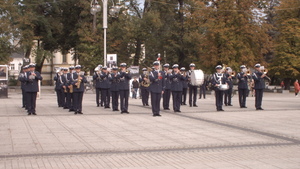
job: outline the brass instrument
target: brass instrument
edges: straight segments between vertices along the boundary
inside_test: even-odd
[[[78,80],[76,84],[77,88],[79,89],[81,85],[81,79],[78,79]]]
[[[69,86],[70,92],[71,93],[73,93],[73,85],[71,85]]]
[[[149,77],[150,71],[151,73],[152,68],[148,68],[147,72],[146,73],[144,78],[148,79],[147,80],[143,80],[141,83],[142,86],[145,87],[149,87],[151,83]]]
[[[236,75],[236,72],[234,71],[233,71],[229,74],[233,77],[237,76]]]
[[[249,77],[250,76],[252,72],[251,71],[250,69],[246,69],[246,73]]]
[[[64,91],[64,93],[67,93],[67,90],[65,86]]]

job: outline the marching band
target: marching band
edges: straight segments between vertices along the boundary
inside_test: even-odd
[[[174,64],[171,70],[169,63],[163,64],[163,70],[160,69],[160,61],[155,61],[152,68],[143,68],[142,73],[138,79],[142,103],[143,106],[149,106],[149,97],[151,96],[151,102],[152,112],[154,117],[161,116],[160,111],[161,99],[163,100],[162,106],[164,110],[169,110],[170,99],[172,94],[173,111],[176,113],[181,113],[181,105],[186,105],[186,98],[189,89],[189,107],[198,107],[196,103],[197,93],[198,88],[200,88],[200,98],[205,98],[206,88],[209,82],[215,94],[215,103],[217,111],[223,111],[223,103],[227,106],[232,106],[233,79],[237,80],[239,104],[240,108],[246,108],[246,99],[249,91],[248,86],[249,81],[254,81],[255,97],[255,106],[256,110],[263,110],[262,105],[263,91],[265,87],[265,79],[270,80],[267,75],[267,69],[259,64],[254,65],[255,71],[251,72],[245,65],[240,65],[240,70],[237,74],[229,67],[219,65],[215,66],[216,72],[210,76],[210,81],[205,80],[203,70],[195,70],[196,65],[193,63],[189,64],[190,70],[187,71],[184,67],[179,68],[179,64]],[[93,79],[95,84],[96,94],[96,105],[108,109],[112,107],[112,111],[119,111],[123,113],[129,114],[128,107],[130,88],[130,81],[133,75],[128,71],[126,63],[120,63],[120,69],[117,67],[112,67],[110,70],[105,66],[100,65],[95,68]],[[74,111],[74,114],[83,114],[82,107],[83,96],[85,89],[86,78],[81,70],[81,64],[67,68],[61,68],[57,69],[54,79],[55,83],[55,89],[58,107],[65,109],[69,109],[69,112]],[[21,81],[22,97],[23,95],[22,104],[27,111],[28,115],[36,115],[36,97],[39,90],[38,81],[42,79],[40,73],[35,70],[35,64],[30,64],[23,67],[23,72],[20,73],[18,80]]]

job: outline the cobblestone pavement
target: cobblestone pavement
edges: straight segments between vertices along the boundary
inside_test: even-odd
[[[42,98],[37,101],[37,116],[27,116],[21,105],[21,93],[12,93],[8,99],[0,99],[0,169],[17,168],[103,168],[128,168],[167,169],[171,168],[220,169],[250,168],[255,169],[264,168],[300,169],[300,98],[296,98],[291,94],[276,94],[266,93],[263,102],[264,111],[254,111],[254,97],[249,97],[247,101],[248,109],[240,109],[238,105],[238,98],[234,95],[233,102],[233,107],[224,107],[225,112],[215,112],[214,97],[209,94],[205,100],[198,100],[198,108],[194,107],[182,106],[182,113],[175,113],[171,111],[161,111],[162,117],[152,117],[150,107],[142,107],[140,99],[130,99],[129,114],[123,114],[99,107],[96,107],[94,94],[88,93],[84,95],[83,115],[76,115],[57,107],[55,93],[43,93]]]

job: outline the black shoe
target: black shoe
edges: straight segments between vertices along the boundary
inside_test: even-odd
[[[129,112],[127,111],[123,112],[129,114]]]
[[[73,109],[69,109],[69,112],[76,111]]]
[[[183,103],[183,105],[188,105],[185,103]]]
[[[77,114],[79,112],[75,111],[74,114]]]
[[[225,106],[228,106],[226,103]]]
[[[81,111],[76,113],[80,114],[83,114]]]
[[[198,107],[195,103],[193,106],[194,107]]]
[[[99,107],[99,104],[97,104],[97,107]]]
[[[263,110],[265,109],[259,108],[255,109],[258,110]]]
[[[146,104],[146,106],[149,106],[149,104]]]
[[[153,117],[156,117],[158,115],[153,115]]]
[[[36,113],[32,113],[32,115],[38,115]]]
[[[63,109],[70,109],[68,107],[64,107]]]
[[[121,114],[125,113],[125,111],[121,111]]]
[[[241,108],[248,108],[245,106],[241,106]]]
[[[168,108],[164,108],[164,110],[171,110]]]
[[[228,104],[228,106],[234,106],[232,104]]]
[[[103,105],[100,106],[103,107]]]
[[[22,108],[25,108],[25,106],[22,106]]]
[[[222,109],[217,109],[217,111],[225,111]]]
[[[159,114],[157,115],[155,115],[161,117],[161,115]]]
[[[28,113],[28,115],[31,115],[31,113]]]
[[[189,106],[192,107],[192,105]]]

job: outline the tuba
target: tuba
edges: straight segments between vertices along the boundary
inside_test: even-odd
[[[147,88],[148,87],[149,87],[151,83],[149,77],[150,72],[149,74],[149,72],[153,69],[149,68],[148,69],[146,73],[144,78],[148,79],[147,80],[143,80],[141,83],[142,86]]]

